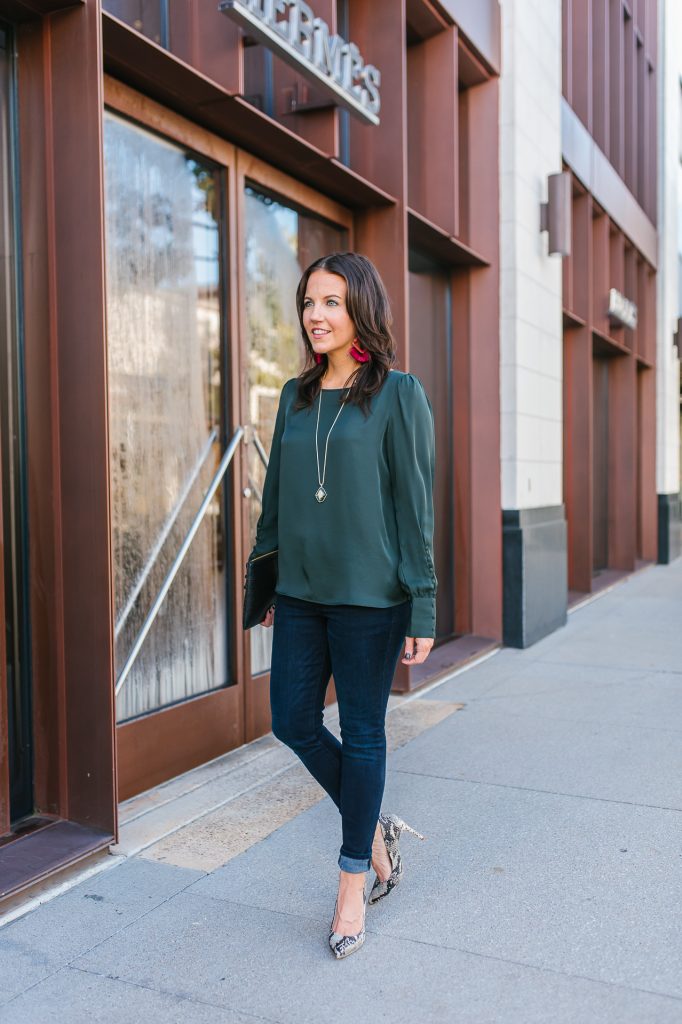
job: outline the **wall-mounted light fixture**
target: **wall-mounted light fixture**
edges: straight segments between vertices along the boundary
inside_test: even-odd
[[[541,204],[540,231],[548,231],[548,254],[558,254],[562,256],[568,256],[571,252],[571,209],[572,205],[571,182],[571,176],[569,171],[548,175],[548,201]]]

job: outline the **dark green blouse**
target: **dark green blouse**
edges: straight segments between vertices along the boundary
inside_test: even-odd
[[[414,374],[390,370],[379,393],[373,397],[367,419],[355,404],[344,406],[330,435],[324,484],[328,497],[321,503],[314,498],[318,487],[315,438],[318,403],[321,399],[318,443],[321,473],[326,439],[345,389],[323,389],[310,408],[294,411],[298,380],[292,377],[282,388],[263,493],[263,502],[252,556],[279,548],[277,593],[320,603],[388,607],[411,598],[410,637],[435,637],[435,599],[437,584],[433,561],[433,490],[435,446],[433,411],[421,381]]]

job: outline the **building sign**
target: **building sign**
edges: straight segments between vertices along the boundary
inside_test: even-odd
[[[315,17],[313,10],[304,0],[222,0],[218,8],[260,42],[272,49],[284,60],[316,84],[322,85],[333,94],[335,102],[371,124],[379,125],[381,72],[375,67],[365,63],[357,46],[330,32],[328,25],[321,18]]]
[[[611,288],[609,294],[608,314],[609,318],[626,327],[633,330],[637,327],[638,317],[638,309],[636,304],[624,296],[616,288]]]

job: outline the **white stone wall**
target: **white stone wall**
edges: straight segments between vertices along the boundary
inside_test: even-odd
[[[518,509],[560,505],[563,499],[562,465],[562,257],[547,255],[547,233],[540,233],[540,203],[546,200],[547,175],[562,171],[561,152],[561,0],[502,0],[502,65],[500,119],[501,255],[501,476],[503,509]]]
[[[680,364],[672,341],[678,318],[682,312],[682,298],[679,293],[678,272],[678,254],[682,245],[682,172],[680,168],[682,106],[680,81],[682,74],[682,2],[678,0],[664,0],[659,6],[659,76],[658,84],[659,133],[659,190],[658,194],[659,260],[657,283],[657,491],[661,494],[677,493],[680,488]]]

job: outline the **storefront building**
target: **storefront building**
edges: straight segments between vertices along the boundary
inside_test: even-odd
[[[103,850],[116,838],[119,802],[269,732],[270,630],[240,624],[244,563],[253,543],[279,390],[301,368],[302,351],[293,301],[298,278],[310,261],[331,250],[360,249],[376,262],[391,294],[400,367],[420,376],[432,400],[436,421],[435,562],[438,586],[436,645],[424,667],[397,666],[394,689],[408,692],[501,642],[524,648],[564,624],[570,604],[644,564],[680,554],[679,350],[682,152],[675,0],[200,0],[0,0],[1,228],[4,339],[0,367],[1,533],[5,630],[0,640],[0,900]]]
[[[652,0],[539,0],[533,3],[503,2],[501,101],[501,322],[501,456],[505,643],[525,648],[562,624],[571,605],[642,566],[675,557],[679,525],[679,364],[673,344],[674,325],[669,313],[657,319],[657,287],[666,289],[668,308],[677,298],[676,250],[656,282],[660,253],[658,197],[667,191],[666,229],[677,223],[678,165],[662,175],[657,154],[658,137],[659,37],[674,6]],[[679,147],[679,121],[669,140]],[[667,46],[674,48],[679,37],[669,31]]]
[[[564,266],[563,299],[564,337],[564,480],[568,530],[568,575],[570,591],[587,593],[621,573],[657,559],[656,416],[657,123],[658,23],[656,1],[615,3],[595,0],[590,5],[564,0],[562,135],[563,156],[572,181],[572,251]]]
[[[657,275],[657,389],[656,400],[657,450],[656,475],[658,502],[658,561],[665,564],[682,555],[682,510],[680,506],[680,491],[682,456],[680,441],[682,417],[680,366],[682,346],[682,48],[678,43],[682,38],[682,7],[667,0],[662,6],[659,31],[660,35],[661,73],[659,77],[658,205],[659,253],[659,271]]]
[[[5,896],[110,844],[116,834],[118,802],[269,731],[270,631],[240,626],[243,567],[253,539],[277,399],[283,382],[299,371],[302,354],[292,298],[303,267],[329,250],[358,248],[377,262],[391,294],[400,367],[420,375],[432,399],[437,427],[437,645],[427,672],[438,674],[502,637],[502,551],[500,527],[498,110],[501,23],[497,2],[338,0],[277,4],[235,0],[221,4],[155,0],[2,1],[3,295],[7,341],[3,354],[2,487],[5,637],[0,780],[0,894]],[[430,678],[426,671],[399,666],[394,687],[408,691]]]

